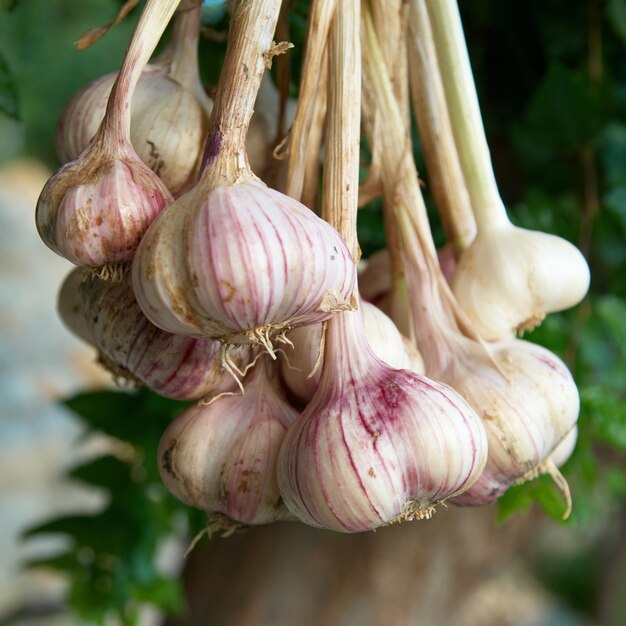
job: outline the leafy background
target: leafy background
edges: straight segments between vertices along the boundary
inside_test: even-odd
[[[529,338],[550,348],[567,361],[579,385],[582,402],[578,446],[564,470],[574,495],[574,510],[567,524],[574,537],[588,537],[588,530],[612,521],[624,528],[626,495],[626,403],[626,62],[626,0],[527,0],[461,0],[461,8],[497,177],[514,223],[559,234],[580,246],[593,269],[590,296],[575,310],[550,316]],[[202,516],[175,501],[161,484],[156,466],[156,449],[161,432],[182,406],[144,391],[134,394],[106,392],[84,394],[66,402],[91,430],[105,432],[120,442],[120,450],[72,469],[71,477],[107,492],[109,502],[99,515],[63,517],[30,530],[28,535],[55,532],[71,537],[66,551],[42,563],[70,574],[69,604],[87,623],[102,623],[106,615],[117,614],[123,624],[136,624],[138,605],[150,602],[166,612],[180,612],[185,604],[176,574],[161,572],[155,554],[168,535],[191,536],[202,526]],[[92,48],[78,55],[71,44],[86,28],[109,21],[119,5],[113,0],[89,0],[74,4],[61,0],[13,0],[0,7],[0,161],[33,154],[54,168],[58,166],[53,147],[55,121],[69,96],[88,81],[118,67],[137,12]],[[582,540],[573,562],[537,557],[536,567],[547,586],[589,618],[600,616],[602,554],[625,547],[623,531],[617,545],[606,546],[601,532],[596,541]],[[557,521],[563,504],[548,478],[511,489],[500,502],[499,515],[503,519],[538,504]],[[308,2],[296,1],[291,11],[292,91],[296,95]],[[383,246],[381,205],[374,202],[360,213],[360,238],[366,255]],[[203,40],[200,53],[205,82],[215,84],[224,50],[223,44]],[[626,574],[615,588],[613,615],[626,618]],[[225,29],[225,18],[212,14],[214,29]],[[434,230],[440,243],[441,231],[435,222]],[[617,568],[626,573],[623,557]],[[415,158],[422,164],[418,143]]]

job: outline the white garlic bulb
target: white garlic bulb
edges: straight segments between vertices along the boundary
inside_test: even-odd
[[[496,340],[510,336],[515,332],[531,329],[542,321],[546,314],[570,308],[580,302],[587,292],[590,279],[588,266],[583,256],[575,246],[563,239],[550,234],[518,228],[506,221],[497,227],[486,229],[480,227],[477,235],[472,243],[460,256],[450,284],[459,303],[471,319],[480,335],[487,340]]]

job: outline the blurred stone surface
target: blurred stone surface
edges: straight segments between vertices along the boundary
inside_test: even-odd
[[[0,617],[28,602],[45,603],[58,599],[63,589],[62,581],[50,574],[22,572],[22,560],[53,553],[58,549],[60,538],[21,540],[20,536],[24,529],[59,513],[98,508],[102,500],[99,494],[60,479],[63,470],[103,444],[97,441],[78,446],[77,439],[81,432],[80,426],[70,413],[58,404],[58,400],[82,389],[108,385],[109,379],[95,364],[93,352],[64,328],[56,314],[56,294],[61,282],[72,266],[46,248],[37,235],[34,219],[34,208],[39,193],[50,173],[38,163],[29,161],[10,164],[0,168],[0,526]]]

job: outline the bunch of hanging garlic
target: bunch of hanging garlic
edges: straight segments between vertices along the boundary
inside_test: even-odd
[[[514,332],[539,322],[548,312],[572,305],[585,295],[589,278],[585,262],[573,246],[555,237],[512,227],[497,194],[454,0],[367,0],[312,0],[296,113],[287,140],[287,195],[268,187],[251,169],[247,146],[254,145],[253,112],[265,70],[289,45],[272,41],[282,0],[233,1],[226,54],[213,103],[199,81],[197,50],[201,5],[181,6],[168,47],[151,65],[147,63],[179,2],[175,0],[147,0],[120,70],[91,83],[72,98],[57,125],[57,151],[66,164],[46,184],[37,206],[37,223],[43,242],[77,266],[60,289],[59,312],[67,327],[97,350],[100,362],[119,380],[146,387],[165,397],[197,401],[174,420],[162,437],[157,458],[164,483],[175,496],[209,514],[209,530],[228,531],[240,526],[290,519],[346,533],[372,529],[391,523],[431,517],[439,503],[482,504],[498,498],[509,486],[548,471],[571,504],[567,484],[558,469],[575,444],[579,394],[565,365],[546,349],[515,338]],[[437,258],[409,144],[408,78],[437,203],[452,247]],[[358,277],[357,207],[359,199],[382,195],[389,250]],[[361,113],[373,157],[367,181],[359,191]],[[323,142],[322,219],[315,213]],[[444,257],[452,289],[441,272]],[[374,302],[360,301],[360,291]]]

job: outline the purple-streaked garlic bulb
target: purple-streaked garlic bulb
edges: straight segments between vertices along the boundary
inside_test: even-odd
[[[511,484],[524,482],[535,478],[541,473],[548,473],[554,477],[566,500],[569,515],[569,491],[565,482],[557,471],[553,456],[560,443],[575,429],[579,411],[579,398],[575,384],[568,369],[557,357],[541,346],[520,340],[511,340],[488,346],[492,362],[475,354],[462,364],[454,366],[440,378],[455,388],[481,414],[489,442],[489,460],[479,480],[455,501],[461,504],[485,504],[493,501],[505,492]],[[476,351],[470,347],[463,356],[468,357]]]
[[[279,0],[260,0],[245,4],[231,25],[228,49],[217,92],[206,149],[204,169],[196,186],[177,200],[150,228],[138,249],[133,268],[133,284],[139,304],[152,322],[167,331],[213,338],[229,344],[263,344],[271,353],[273,340],[280,339],[292,327],[325,321],[336,311],[350,308],[355,276],[353,260],[338,232],[300,203],[265,186],[250,170],[245,151],[245,138],[258,88],[264,71],[280,4]]]
[[[297,411],[288,404],[276,382],[275,364],[263,355],[245,379],[245,394],[220,397],[207,406],[200,405],[189,408],[173,421],[161,438],[158,454],[160,474],[168,489],[183,502],[209,513],[211,517],[224,516],[232,522],[244,524],[262,524],[291,518],[281,499],[276,481],[276,458],[287,428],[297,418]]]
[[[130,143],[130,102],[139,76],[177,4],[176,0],[151,0],[147,4],[136,27],[121,70],[111,92],[105,117],[88,147],[74,160],[60,168],[47,182],[39,198],[36,209],[36,221],[39,234],[45,243],[54,251],[77,265],[95,267],[110,266],[130,261],[143,234],[164,206],[172,202],[172,196],[160,179],[142,162]]]
[[[147,65],[140,76],[132,98],[130,132],[131,142],[138,155],[161,179],[175,197],[190,186],[198,171],[212,103],[205,93],[200,81],[197,54],[201,4],[181,12],[175,22],[172,37],[163,55],[153,64]],[[56,147],[60,160],[66,162],[76,158],[87,146],[97,131],[104,117],[110,92],[118,74],[113,72],[92,81],[73,96],[66,106],[57,124]]]
[[[325,357],[321,380],[313,399],[287,433],[278,461],[278,482],[283,499],[291,512],[307,524],[344,532],[355,532],[373,529],[394,522],[430,517],[436,504],[464,491],[478,479],[486,461],[487,447],[485,432],[479,418],[465,401],[451,389],[410,371],[391,368],[374,355],[366,340],[360,312],[343,312],[328,321]]]
[[[238,387],[234,377],[223,366],[220,343],[211,340],[197,339],[165,332],[153,325],[145,316],[137,304],[128,275],[119,282],[104,281],[79,267],[69,275],[61,290],[59,308],[72,311],[79,309],[79,313],[70,317],[63,314],[63,320],[71,329],[97,348],[102,362],[115,376],[138,382],[165,397],[181,400],[190,400],[213,397],[221,393],[233,391]],[[232,362],[241,372],[252,358],[248,348],[232,350],[229,356]]]
[[[303,400],[310,400],[318,386],[321,374],[321,363],[323,362],[322,325],[315,325],[296,328],[288,334],[288,338],[294,346],[294,349],[284,348],[285,358],[281,359],[281,371],[283,380],[291,392]],[[366,338],[372,350],[377,357],[391,367],[399,369],[407,369],[420,374],[424,371],[423,361],[419,352],[408,340],[402,336],[390,318],[378,308],[368,302],[362,301],[360,307],[362,313]]]

